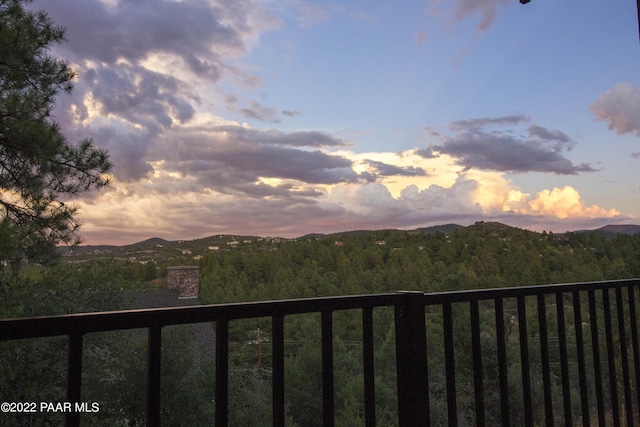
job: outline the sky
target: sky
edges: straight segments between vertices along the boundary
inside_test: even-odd
[[[111,187],[75,198],[85,244],[127,244],[156,236],[170,240],[191,239],[221,234],[293,237],[360,229],[410,229],[448,223],[468,225],[478,221],[495,221],[530,230],[559,232],[596,228],[608,224],[640,223],[640,52],[636,3],[632,1],[570,0],[534,0],[523,6],[516,0],[309,1],[305,0],[37,0],[28,7],[46,10],[53,21],[65,27],[67,41],[51,50],[78,72],[73,93],[59,95],[53,115],[70,143],[88,138],[109,152],[113,166]]]

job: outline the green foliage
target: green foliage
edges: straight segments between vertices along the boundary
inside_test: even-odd
[[[450,235],[393,230],[337,234],[331,236],[207,254],[201,261],[201,295],[207,303],[237,302],[256,300],[393,292],[400,290],[414,290],[434,292],[470,289],[626,278],[640,276],[640,234],[632,236],[620,235],[610,240],[595,234],[569,233],[562,236],[532,232],[492,223],[479,223],[470,227],[458,228]],[[334,245],[335,241],[343,242],[342,246]]]
[[[75,75],[65,62],[52,57],[49,53],[51,46],[64,40],[64,31],[62,27],[54,25],[44,12],[31,12],[23,9],[28,0],[0,0],[0,198],[2,226],[0,237],[12,243],[0,246],[0,261],[16,264],[23,258],[41,263],[49,261],[54,254],[55,245],[59,243],[74,244],[79,242],[78,230],[79,224],[74,217],[76,208],[60,200],[80,193],[105,186],[109,182],[106,176],[111,166],[105,151],[94,148],[90,139],[71,145],[61,133],[58,124],[52,120],[51,115],[56,96],[61,92],[70,92]]]
[[[308,240],[252,245],[208,254],[200,260],[200,300],[209,303],[419,290],[424,292],[622,278],[639,275],[640,236],[619,236],[609,240],[596,235],[569,234],[558,237],[487,223],[458,229],[449,235],[402,231],[364,232]],[[142,263],[106,259],[49,267],[32,267],[1,284],[0,315],[12,317],[118,308],[118,290],[154,286],[156,277],[161,276],[165,261]],[[144,415],[146,343],[144,333],[92,334],[86,338],[84,397],[104,403],[104,411],[85,418],[93,425],[141,425]],[[262,318],[230,321],[230,425],[269,425],[271,421],[271,320]],[[168,328],[163,333],[163,420],[168,425],[209,425],[213,417],[213,365],[207,355],[187,345],[191,331]],[[292,315],[285,318],[285,389],[287,426],[320,426],[322,417],[320,315]],[[33,394],[45,400],[64,392],[65,341],[3,344],[0,377],[1,394],[18,398]],[[333,313],[334,338],[335,420],[339,426],[364,425],[362,338],[361,311],[349,310]],[[397,426],[396,365],[394,315],[392,308],[378,308],[373,311],[377,424]],[[469,304],[452,305],[459,424],[473,425],[473,368],[469,326]],[[442,307],[432,305],[426,309],[431,415],[433,425],[447,425],[446,383]],[[488,425],[500,424],[500,408],[494,302],[485,300],[480,306],[480,335],[483,357],[485,413]],[[509,390],[512,424],[524,424],[516,300],[504,301]],[[536,299],[527,297],[526,303],[534,410],[537,423],[543,423],[539,338]],[[550,297],[546,302],[549,334],[554,413],[563,413],[555,299]],[[569,358],[573,394],[577,393],[576,348],[570,341]],[[571,298],[565,297],[565,323],[570,337],[575,329]],[[21,369],[50,370],[40,379]],[[591,354],[590,334],[584,325],[586,355]],[[574,420],[580,418],[577,395],[572,397]],[[47,385],[37,394],[36,386],[20,388],[21,382]],[[583,322],[588,322],[587,303],[582,299]],[[593,389],[593,374],[588,374],[589,388]],[[608,391],[607,369],[603,381]],[[598,318],[599,329],[603,328],[603,318]]]

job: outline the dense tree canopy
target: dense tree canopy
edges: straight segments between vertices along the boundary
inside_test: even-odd
[[[64,203],[64,199],[82,192],[103,187],[107,184],[110,165],[106,152],[93,146],[92,141],[84,140],[77,144],[69,144],[51,115],[58,93],[71,91],[75,75],[65,62],[51,56],[50,50],[53,45],[64,41],[64,28],[54,25],[44,12],[30,12],[23,7],[30,0],[0,0],[0,206],[0,241],[4,242],[0,248],[0,261],[15,263],[24,258],[42,262],[52,256],[55,245],[59,243],[75,244],[80,240],[77,231],[79,224],[74,216],[77,208]]]

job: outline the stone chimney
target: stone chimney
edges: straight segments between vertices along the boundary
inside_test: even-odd
[[[167,289],[177,289],[179,294],[179,298],[198,298],[199,266],[172,266],[167,268]]]

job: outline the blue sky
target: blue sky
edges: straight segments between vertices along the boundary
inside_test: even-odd
[[[248,0],[40,0],[30,7],[46,10],[54,21],[66,27],[68,42],[55,48],[54,54],[67,60],[79,73],[73,94],[60,97],[54,115],[71,141],[89,137],[109,151],[114,165],[112,189],[77,199],[86,243],[127,243],[154,236],[177,240],[217,234],[294,235],[355,229],[410,228],[453,222],[465,225],[480,220],[494,220],[529,229],[561,231],[598,227],[608,223],[640,223],[640,186],[637,169],[640,164],[640,46],[635,2],[565,1],[534,0],[523,6],[516,0],[429,0],[397,2],[254,1]]]

